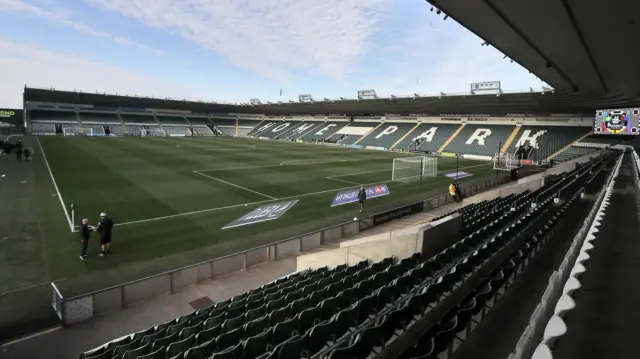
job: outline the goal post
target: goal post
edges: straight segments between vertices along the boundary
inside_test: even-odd
[[[63,135],[66,136],[76,136],[80,135],[87,136],[93,136],[93,129],[91,128],[77,127],[63,127]]]
[[[167,132],[163,129],[148,129],[145,128],[141,129],[140,134],[143,137],[151,136],[158,137],[165,137],[167,136]]]
[[[514,153],[503,152],[501,153],[495,153],[493,157],[493,170],[509,171],[513,169],[521,167],[520,161],[516,157]]]
[[[392,179],[393,181],[404,182],[418,181],[424,178],[429,178],[436,177],[438,172],[437,163],[437,157],[419,156],[414,157],[393,158]]]

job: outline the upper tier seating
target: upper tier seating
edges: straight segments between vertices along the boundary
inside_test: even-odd
[[[108,113],[104,112],[105,113],[97,112],[81,112],[78,114],[82,123],[107,124],[122,124],[121,120],[118,117],[117,113],[113,112]]]
[[[65,111],[57,111],[35,110],[30,110],[29,113],[31,122],[49,122],[66,123],[70,123],[77,124],[78,120],[75,112]]]
[[[404,350],[403,358],[419,357],[430,358],[435,354],[449,350],[456,334],[466,331],[471,324],[471,316],[483,316],[485,306],[505,291],[508,281],[545,241],[546,236],[561,219],[564,210],[574,204],[581,184],[589,177],[592,166],[586,166],[563,176],[552,178],[543,188],[468,206],[458,211],[463,216],[465,236],[451,246],[426,259],[419,252],[405,259],[388,258],[372,264],[365,260],[352,266],[340,265],[332,269],[324,268],[299,272],[200,310],[106,344],[94,351],[82,354],[81,358],[99,359],[115,357],[149,359],[162,358],[273,359],[326,358],[353,358],[364,359],[410,331],[416,323],[426,318],[441,323],[414,339],[422,344]],[[555,205],[553,200],[560,190],[566,201],[562,208]],[[471,292],[458,300],[459,292],[469,286],[468,280],[473,284]],[[477,281],[475,271],[488,272],[485,280]],[[451,308],[443,312],[442,307]]]
[[[190,126],[185,117],[181,116],[179,116],[155,115],[157,122],[164,126],[165,125],[166,125]]]
[[[153,115],[149,114],[122,114],[121,112],[120,116],[125,123],[126,124],[151,124],[158,125],[158,123]]]

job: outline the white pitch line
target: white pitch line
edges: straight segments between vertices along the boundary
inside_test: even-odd
[[[343,180],[329,176],[330,177],[325,177],[326,179],[346,183],[357,185],[359,185],[360,184],[355,182],[344,180]]]
[[[387,159],[392,159],[395,157],[374,157],[370,158],[347,160],[344,159],[336,160],[319,162],[315,161],[316,162],[296,163],[290,163],[291,161],[287,161],[272,165],[252,166],[230,167],[225,168],[209,169],[199,169],[194,171],[203,172],[213,172],[217,171],[238,170],[243,170],[265,168],[270,168],[284,166],[284,163],[290,166],[302,166],[321,163],[335,163],[352,162],[372,160]],[[295,161],[302,161],[300,160],[292,160]]]
[[[39,140],[39,136],[36,136],[36,139],[46,166],[50,175],[53,185],[62,208],[68,222],[69,227],[71,232],[74,232],[74,227],[66,206],[60,192],[53,174],[47,159],[44,151]]]
[[[257,191],[238,185],[209,175],[201,173],[197,171],[192,171],[195,173],[202,176],[230,185],[243,190],[247,191],[269,198],[273,200],[276,200],[277,198]]]
[[[115,224],[116,227],[150,222],[154,221],[174,218],[199,214],[247,206],[252,205],[261,204],[275,201],[273,200],[262,200],[264,201],[259,201],[239,204],[221,207],[212,208],[201,210],[187,212],[164,216],[121,223]],[[350,186],[309,193],[286,197],[278,198],[278,200],[285,200],[301,198],[321,194],[351,189],[359,186]],[[364,186],[379,184],[380,181],[362,184]],[[482,165],[474,165],[476,166],[465,167],[461,167],[460,170],[472,167],[477,167]],[[396,181],[387,181],[391,183]],[[490,163],[484,165],[492,165]]]

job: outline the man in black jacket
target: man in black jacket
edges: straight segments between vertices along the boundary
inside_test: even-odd
[[[366,192],[363,186],[361,186],[359,191],[358,194],[358,200],[360,208],[360,209],[361,214],[364,210],[364,202],[366,199]]]
[[[79,232],[81,236],[82,249],[81,252],[80,259],[83,260],[87,257],[88,242],[89,242],[91,232],[93,231],[92,227],[88,225],[88,220],[89,219],[86,218],[82,219],[82,225],[80,226],[80,230]]]
[[[112,230],[114,224],[112,218],[108,217],[106,211],[100,214],[100,220],[98,224],[95,229],[99,234],[100,238],[100,242],[102,251],[100,255],[102,257],[110,254],[110,246]]]

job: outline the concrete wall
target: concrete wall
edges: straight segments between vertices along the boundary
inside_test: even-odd
[[[318,252],[297,257],[297,271],[309,268],[313,269],[327,266],[334,267],[341,264],[353,265],[365,259],[369,259],[373,262],[378,262],[385,258],[392,256],[398,258],[403,258],[411,256],[414,253],[421,251],[422,247],[419,239],[417,233],[402,235],[386,240],[380,240],[372,242],[356,244],[351,246]]]

